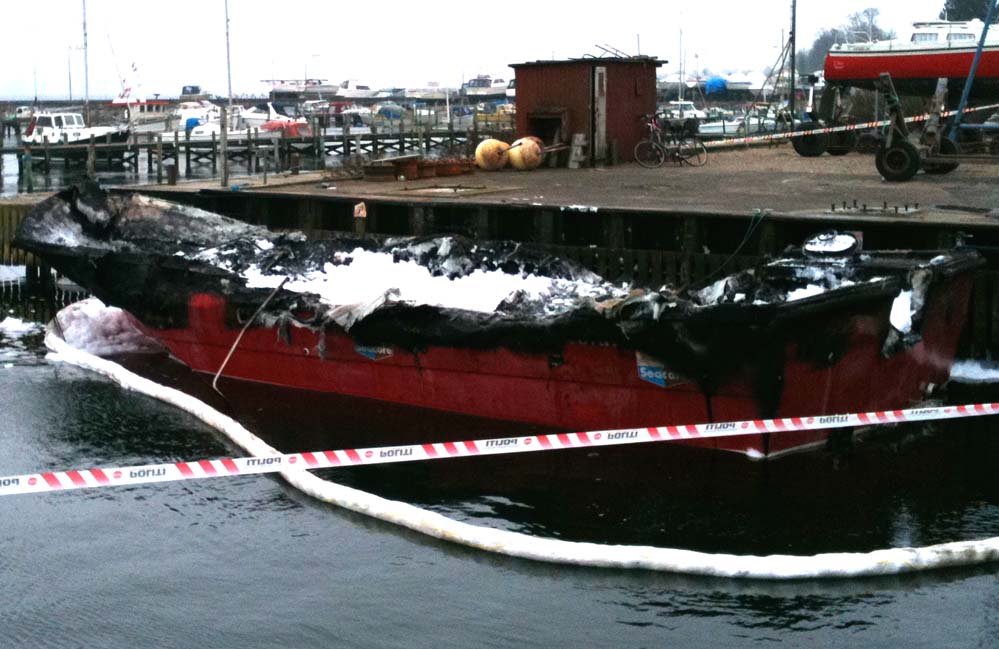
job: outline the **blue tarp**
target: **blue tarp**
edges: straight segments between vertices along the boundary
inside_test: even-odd
[[[724,92],[727,88],[727,84],[724,78],[718,77],[711,77],[705,83],[705,93],[710,94],[718,92]]]

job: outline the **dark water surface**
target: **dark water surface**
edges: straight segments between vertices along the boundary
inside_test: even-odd
[[[787,582],[737,581],[635,571],[586,569],[499,557],[434,540],[310,500],[271,477],[232,478],[0,498],[0,647],[679,647],[999,647],[999,564],[873,579]],[[965,421],[930,427],[886,430],[850,447],[757,464],[729,455],[667,445],[615,451],[358,468],[323,476],[469,521],[564,539],[650,544],[718,552],[807,554],[839,550],[859,551],[999,536],[999,443],[993,422]],[[40,336],[13,341],[0,338],[0,475],[77,468],[165,462],[231,455],[235,450],[190,416],[81,370],[45,361]],[[493,435],[506,428],[345,399],[312,402],[288,393],[229,383],[214,405],[231,413],[283,450],[317,450],[378,436],[419,436],[446,429],[458,439]],[[206,382],[161,357],[121,359],[146,374],[204,393]]]

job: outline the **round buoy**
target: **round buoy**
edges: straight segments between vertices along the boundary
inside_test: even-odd
[[[502,141],[490,138],[483,141],[477,146],[475,153],[475,161],[479,168],[490,171],[500,169],[506,165],[508,158],[508,153],[510,145]]]
[[[511,166],[519,170],[532,170],[540,166],[544,156],[543,148],[538,144],[538,138],[531,136],[516,140],[511,146],[509,152],[509,159]]]
[[[544,152],[545,146],[544,141],[539,137],[531,135],[533,136],[527,136],[523,139],[528,139],[533,141],[537,143],[538,147]]]

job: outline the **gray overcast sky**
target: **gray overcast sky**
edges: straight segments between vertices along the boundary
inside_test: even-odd
[[[316,77],[336,82],[353,77],[374,87],[417,87],[432,81],[452,87],[479,73],[509,78],[509,63],[601,53],[595,45],[610,45],[631,54],[637,51],[669,60],[663,71],[676,71],[680,52],[680,29],[687,68],[708,68],[714,71],[758,71],[774,62],[782,36],[790,26],[790,0],[689,1],[541,2],[537,0],[399,2],[392,0],[347,3],[318,0],[229,0],[233,93],[265,94],[270,88],[262,79]],[[121,91],[118,76],[135,63],[145,95],[177,96],[182,85],[195,84],[221,96],[227,94],[224,0],[86,0],[90,97],[110,97]],[[84,96],[83,32],[83,0],[2,0],[3,39],[0,43],[0,97],[33,97],[37,78],[38,97],[67,97],[71,80],[73,97]],[[798,0],[799,49],[807,47],[820,29],[844,24],[848,15],[871,6],[879,9],[881,27],[903,33],[913,21],[936,19],[944,0]]]

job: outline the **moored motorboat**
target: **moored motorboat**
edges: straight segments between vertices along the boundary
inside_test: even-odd
[[[109,196],[91,185],[65,191],[38,205],[21,224],[15,240],[109,304],[125,308],[178,358],[197,371],[303,390],[349,395],[493,419],[524,422],[553,430],[598,430],[784,417],[790,418],[909,407],[946,379],[965,320],[973,270],[983,262],[969,249],[928,253],[856,251],[856,240],[844,235],[825,235],[760,267],[723,278],[698,290],[677,291],[613,285],[581,267],[522,244],[473,242],[456,237],[377,240],[343,237],[312,242],[299,233],[274,233],[207,212],[133,194]],[[823,444],[826,430],[689,441],[762,457]]]
[[[110,142],[127,142],[130,130],[122,126],[87,126],[82,113],[70,112],[38,111],[33,114],[21,139],[22,144],[28,145],[61,144],[80,144],[88,142],[92,139],[99,143]],[[81,151],[78,155],[86,155],[86,151]]]

